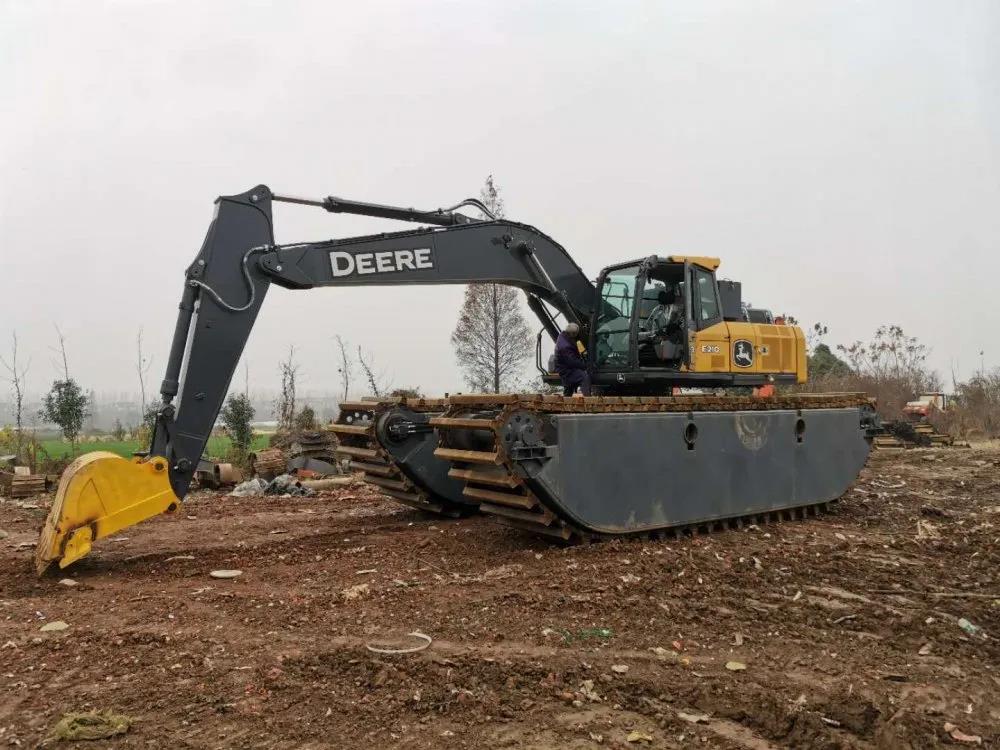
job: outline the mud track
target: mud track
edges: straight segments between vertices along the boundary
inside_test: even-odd
[[[64,712],[109,708],[137,719],[129,734],[87,747],[231,748],[480,747],[918,748],[956,745],[943,728],[947,721],[991,747],[1000,745],[1000,446],[876,454],[859,481],[828,516],[668,541],[619,541],[566,548],[479,517],[448,521],[408,510],[361,485],[310,498],[236,498],[198,493],[178,516],[159,518],[103,542],[71,571],[75,586],[33,576],[31,546],[47,509],[7,500],[0,507],[0,624],[0,746],[36,747]],[[365,645],[410,646],[405,634],[416,629],[434,640],[420,653],[392,656],[371,653]],[[239,568],[244,575],[229,581],[208,577],[217,568]],[[957,623],[962,616],[985,630],[985,636],[966,634]],[[58,619],[70,625],[65,631],[41,632],[40,627]]]

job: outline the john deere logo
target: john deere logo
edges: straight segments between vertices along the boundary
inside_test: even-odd
[[[736,340],[733,344],[733,361],[737,368],[747,368],[752,367],[754,359],[753,346],[751,342],[747,340]]]

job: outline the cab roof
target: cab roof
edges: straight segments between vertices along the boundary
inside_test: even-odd
[[[720,266],[721,262],[718,257],[685,255],[671,255],[666,258],[666,262],[677,263],[682,263],[687,262],[704,268],[710,271],[715,271]]]

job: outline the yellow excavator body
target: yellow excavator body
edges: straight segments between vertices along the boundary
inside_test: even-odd
[[[798,326],[753,323],[738,321],[724,321],[692,333],[690,347],[692,354],[690,371],[697,373],[713,373],[795,375],[796,382],[801,384],[807,382],[807,358],[805,336]]]
[[[165,458],[155,456],[130,460],[109,452],[98,451],[79,456],[64,472],[36,549],[36,569],[39,576],[55,561],[61,569],[88,554],[94,541],[159,514],[178,509],[181,504],[171,487]]]

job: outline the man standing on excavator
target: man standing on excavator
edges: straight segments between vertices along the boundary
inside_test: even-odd
[[[555,368],[562,383],[564,396],[573,396],[578,386],[583,396],[591,396],[591,381],[586,362],[578,350],[579,324],[570,322],[558,336],[555,345]]]

